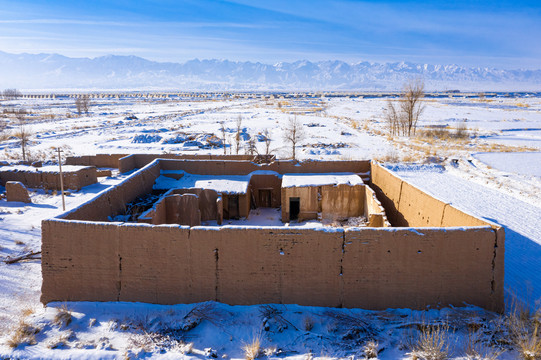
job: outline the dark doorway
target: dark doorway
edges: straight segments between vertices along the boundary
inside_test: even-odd
[[[259,197],[258,201],[259,203],[259,207],[272,207],[271,198],[272,194],[272,190],[270,189],[259,189],[258,193]]]
[[[229,196],[228,197],[228,206],[229,218],[232,219],[238,219],[239,217],[239,199],[238,195],[231,195]]]
[[[289,198],[289,199],[290,221],[294,221],[298,220],[300,209],[300,198],[296,197]]]

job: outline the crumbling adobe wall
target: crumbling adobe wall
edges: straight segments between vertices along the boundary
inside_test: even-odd
[[[377,164],[373,166],[373,183],[380,200],[393,215],[395,223],[417,228],[363,228],[348,230],[332,228],[312,229],[278,228],[182,227],[177,225],[160,225],[105,223],[99,222],[117,214],[126,203],[150,191],[160,172],[160,161],[155,161],[137,172],[116,187],[106,191],[77,209],[42,223],[42,270],[43,276],[42,301],[144,301],[165,304],[214,300],[233,304],[278,303],[297,303],[303,305],[360,307],[370,309],[407,306],[420,309],[426,306],[461,305],[465,302],[496,311],[503,311],[503,267],[504,229],[464,213],[415,189]],[[423,205],[435,209],[433,213],[415,210],[413,204],[418,195]],[[428,224],[443,226],[462,226],[444,228],[422,227]]]
[[[71,220],[100,221],[106,221],[109,216],[113,217],[124,212],[126,204],[136,199],[137,197],[151,192],[155,181],[160,173],[160,166],[159,162],[154,162],[139,170],[132,176],[126,179],[119,184],[104,191],[91,200],[76,208],[60,216],[64,219]]]
[[[171,160],[165,159],[160,161],[163,170],[183,170],[191,174],[210,175],[246,175],[255,171],[271,171],[279,174],[296,173],[344,173],[342,172],[365,174],[364,179],[370,172],[370,161],[311,161],[297,162],[292,160],[278,161],[268,164],[256,164],[249,161],[204,160]]]
[[[494,234],[492,249],[491,284],[496,303],[495,307],[503,310],[504,276],[505,232],[504,228],[495,224],[488,222],[468,214],[427,194],[393,174],[382,166],[376,163],[372,163],[371,172],[372,176],[371,183],[379,199],[385,208],[387,216],[392,226],[407,227],[405,226],[418,227],[430,226],[445,227],[458,226],[462,227],[481,226],[491,226]],[[470,236],[470,241],[474,241],[474,236]]]
[[[407,226],[416,227],[466,226],[480,226],[493,225],[473,216],[467,214],[440,200],[435,198],[403,180],[379,164],[373,162],[371,174],[372,174],[371,184],[386,211],[387,216],[390,222],[394,226],[403,227]]]
[[[111,168],[119,168],[119,159],[127,156],[127,154],[95,154],[97,155],[74,156],[67,157],[65,161],[66,165],[79,165],[100,167]]]
[[[42,302],[59,301],[139,301],[163,304],[187,303],[211,300],[234,304],[283,303],[316,306],[338,306],[383,309],[390,307],[408,307],[420,309],[428,305],[437,306],[472,304],[492,310],[502,311],[503,298],[493,287],[493,247],[495,234],[490,227],[435,229],[382,229],[364,228],[352,230],[335,229],[269,228],[236,229],[231,227],[213,228],[164,225],[94,223],[54,219],[43,221],[42,265],[43,269]]]
[[[365,192],[364,215],[368,222],[368,227],[389,227],[391,226],[388,220],[381,202],[377,199],[375,191],[368,186],[364,186]]]
[[[383,230],[368,228],[358,231],[345,231],[346,240],[343,263],[344,307],[356,306],[359,298],[363,298],[363,306],[370,309],[386,307],[395,307],[421,308],[428,304],[438,304],[445,307],[447,304],[460,305],[464,303],[473,304],[492,310],[503,311],[503,294],[493,288],[494,271],[493,266],[495,233],[489,226],[466,229],[455,228],[391,229]]]
[[[221,161],[225,160],[240,161],[250,161],[254,159],[254,156],[248,155],[213,155],[209,154],[207,155],[183,154],[130,154],[119,159],[118,164],[119,172],[124,173],[130,171],[136,168],[141,168],[145,166],[156,159],[173,159],[178,160],[182,159],[187,160],[216,160]]]
[[[42,188],[48,190],[61,190],[59,172],[55,171],[43,171],[39,169],[29,168],[29,171],[19,170],[0,170],[0,184],[4,185],[8,181],[18,181],[30,188]],[[69,189],[77,191],[83,187],[93,184],[97,182],[97,175],[95,167],[85,167],[72,171],[63,171],[63,177],[64,189]]]

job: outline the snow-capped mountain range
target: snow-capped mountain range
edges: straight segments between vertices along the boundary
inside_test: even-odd
[[[111,55],[93,58],[71,58],[56,54],[11,54],[0,51],[0,88],[37,89],[125,89],[223,90],[399,90],[404,82],[413,77],[423,77],[427,90],[441,91],[455,89],[463,91],[473,90],[494,91],[541,91],[541,70],[509,70],[451,65],[416,64],[407,62],[389,63],[326,61],[313,62],[309,61],[282,62],[274,64],[266,64],[258,62],[243,62],[224,60],[191,60],[183,63],[157,62],[134,56],[119,56]]]

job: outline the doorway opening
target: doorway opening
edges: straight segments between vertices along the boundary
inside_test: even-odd
[[[272,204],[271,201],[271,196],[272,190],[270,189],[259,189],[259,207],[265,207],[270,208]]]
[[[299,216],[300,210],[300,198],[296,197],[292,197],[290,198],[289,199],[289,205],[290,221],[297,221]]]

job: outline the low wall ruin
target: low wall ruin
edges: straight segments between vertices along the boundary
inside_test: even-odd
[[[4,186],[9,181],[17,181],[22,183],[29,188],[42,188],[46,190],[61,190],[59,171],[55,170],[45,170],[41,168],[34,168],[29,166],[28,170],[12,169],[5,167],[0,168],[0,184]],[[95,167],[88,166],[71,170],[68,168],[63,171],[63,178],[64,190],[68,189],[78,191],[83,187],[93,184],[97,182],[97,173]]]
[[[124,204],[149,191],[161,170],[170,170],[175,166],[171,160],[158,160],[137,171],[116,187],[106,190],[79,208],[42,222],[42,302],[61,301],[139,301],[163,304],[186,303],[213,300],[231,304],[292,303],[303,305],[349,307],[380,309],[395,307],[424,308],[428,306],[460,306],[466,303],[497,311],[503,311],[503,279],[504,229],[467,214],[420,191],[377,164],[371,164],[371,182],[394,227],[348,229],[327,227],[310,229],[294,227],[210,227],[107,222],[107,217],[119,212]],[[365,162],[338,162],[331,167],[324,164],[296,165],[297,172],[314,172],[313,168],[324,168],[339,172],[363,172]],[[214,170],[209,162],[199,166],[192,161],[178,161],[176,167],[192,173],[197,168],[206,174]],[[248,172],[256,165],[216,162],[216,172],[229,172],[228,166]],[[273,168],[289,169],[290,165],[280,163]],[[370,205],[378,214],[378,201]]]

